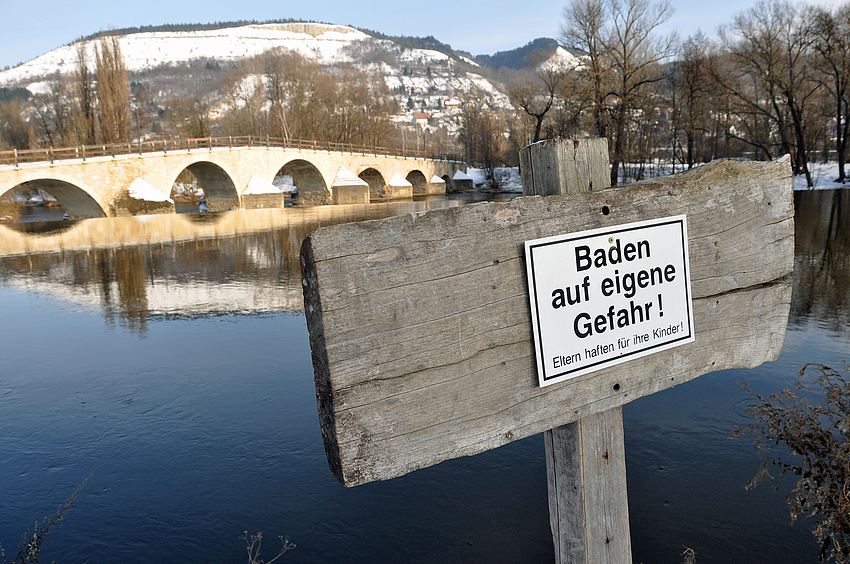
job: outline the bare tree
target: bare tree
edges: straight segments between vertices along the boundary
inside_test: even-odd
[[[492,110],[484,97],[469,92],[461,106],[462,114],[462,124],[459,136],[465,150],[466,162],[474,166],[480,166],[486,169],[492,178],[495,168],[499,150],[497,127]]]
[[[393,108],[385,83],[371,74],[347,65],[341,65],[329,71],[315,62],[290,51],[274,50],[262,55],[263,78],[268,106],[270,135],[288,138],[312,139],[340,143],[379,145],[386,142],[393,128],[388,118]]]
[[[555,61],[545,59],[541,55],[532,59],[531,68],[524,73],[522,77],[509,84],[509,95],[513,104],[520,108],[534,120],[534,134],[531,142],[535,143],[540,140],[543,123],[549,111],[553,108],[571,69],[567,68]]]
[[[268,134],[279,135],[269,131],[269,112],[266,105],[267,100],[266,87],[267,80],[256,60],[250,60],[240,64],[228,75],[228,85],[223,89],[222,104],[225,109],[219,122],[220,126],[227,135],[242,136],[264,136]]]
[[[611,185],[617,185],[619,165],[627,160],[625,137],[633,112],[638,109],[638,100],[648,85],[661,80],[664,75],[660,63],[673,54],[672,42],[654,39],[654,30],[672,16],[672,8],[667,0],[652,4],[647,0],[610,0],[612,33],[605,40],[605,51],[609,57],[614,76],[610,93],[612,100],[612,114],[614,130],[614,145],[611,162]]]
[[[721,72],[715,74],[715,78],[749,110],[768,119],[772,122],[782,153],[792,153],[795,172],[806,176],[808,186],[812,186],[811,174],[808,168],[806,134],[810,107],[817,89],[811,67],[811,38],[804,30],[798,9],[787,2],[769,2],[762,0],[756,6],[736,15],[730,28],[722,33],[723,42],[731,58],[731,73]]]
[[[611,184],[617,185],[620,165],[627,159],[627,135],[630,122],[635,119],[640,110],[638,103],[647,86],[664,78],[662,63],[673,54],[673,40],[658,40],[654,31],[672,15],[672,8],[667,0],[652,3],[648,0],[572,0],[565,10],[561,36],[564,43],[588,52],[583,70],[594,116],[593,120],[597,134],[608,136],[611,141]],[[607,128],[606,113],[610,118],[611,130]]]
[[[350,66],[342,66],[335,74],[336,79],[334,83],[335,94],[329,101],[333,103],[332,120],[336,141],[343,143],[354,143],[375,146],[385,144],[393,128],[388,118],[392,111],[392,103],[385,82],[378,77],[361,71]]]
[[[305,95],[305,89],[306,79],[310,74],[308,62],[298,53],[278,49],[267,52],[263,57],[263,64],[267,93],[267,98],[270,104],[269,119],[270,134],[288,139],[292,137],[294,124],[290,124],[290,120],[294,118],[293,114]]]
[[[24,107],[22,103],[18,100],[11,100],[7,102],[0,102],[0,148],[5,149],[16,149],[20,150],[30,148],[32,134],[31,127],[23,117]]]
[[[844,183],[846,179],[845,167],[847,152],[847,139],[850,134],[850,63],[850,4],[844,4],[832,12],[822,7],[810,7],[804,19],[811,25],[808,30],[813,36],[812,46],[816,54],[815,61],[823,77],[823,84],[832,100],[833,111],[832,116],[835,126],[835,146],[838,163],[838,177],[837,182]]]
[[[125,66],[120,48],[118,35],[101,36],[96,53],[96,70],[98,111],[101,133],[103,142],[110,143],[125,141],[129,138],[129,86]]]
[[[674,115],[674,140],[678,139],[679,128],[685,136],[684,162],[690,170],[695,164],[698,140],[708,131],[709,109],[712,91],[712,83],[708,67],[708,39],[699,31],[695,36],[690,37],[681,45],[676,63],[671,67],[672,95],[672,107]]]
[[[608,116],[606,100],[610,79],[610,66],[605,54],[605,39],[607,21],[606,0],[572,0],[563,13],[564,20],[560,29],[560,38],[563,45],[585,52],[583,64],[577,69],[583,86],[577,93],[577,97],[583,99],[590,106],[592,115],[592,129],[598,137],[608,137]]]
[[[93,82],[94,78],[90,70],[88,60],[88,48],[86,42],[80,41],[77,45],[77,49],[74,78],[74,94],[77,106],[75,120],[80,144],[93,144],[97,142],[96,103],[96,92]]]
[[[211,132],[209,117],[209,108],[205,101],[186,98],[175,98],[166,102],[165,107],[164,118],[172,136],[180,138],[201,138],[210,136]]]
[[[552,110],[551,122],[552,136],[564,139],[574,137],[581,131],[582,123],[582,118],[590,107],[589,98],[575,94],[581,92],[584,84],[577,68],[565,73],[556,96],[555,105]]]
[[[755,79],[734,55],[724,48],[714,48],[709,55],[709,68],[713,81],[721,93],[714,101],[714,106],[720,106],[714,120],[715,134],[713,139],[723,136],[726,146],[722,151],[716,145],[712,153],[731,157],[733,153],[730,147],[730,140],[735,140],[754,148],[765,158],[769,160],[780,154],[790,152],[785,115],[777,115],[775,109],[781,107],[776,101],[776,93],[770,89],[770,85]]]
[[[40,144],[55,147],[73,145],[77,144],[77,138],[75,132],[73,99],[70,94],[67,84],[61,75],[52,84],[47,92],[36,97],[33,102],[32,111],[35,120]]]

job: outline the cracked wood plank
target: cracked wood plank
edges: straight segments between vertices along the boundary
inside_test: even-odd
[[[715,370],[752,367],[775,358],[781,349],[788,314],[794,238],[793,195],[788,157],[769,163],[714,162],[682,174],[623,187],[564,196],[524,197],[504,203],[483,203],[371,221],[323,227],[310,234],[302,244],[302,283],[312,351],[321,428],[332,473],[347,486],[395,477],[455,457],[475,454],[612,408]],[[696,342],[544,388],[537,386],[522,245],[527,240],[679,214],[687,214]]]

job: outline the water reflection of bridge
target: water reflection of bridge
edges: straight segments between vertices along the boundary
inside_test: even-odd
[[[300,244],[307,234],[318,227],[335,223],[379,218],[430,209],[462,205],[458,201],[436,200],[424,202],[403,202],[362,205],[330,206],[101,219],[43,224],[0,224],[0,285],[22,288],[101,312],[112,323],[118,323],[134,331],[144,332],[148,320],[156,318],[259,314],[270,312],[303,310],[299,260]]]
[[[139,178],[163,197],[169,197],[179,176],[190,172],[204,191],[210,211],[220,211],[242,207],[249,183],[255,176],[270,184],[277,176],[290,175],[298,188],[301,203],[314,205],[357,203],[410,197],[419,194],[444,193],[454,174],[463,164],[457,158],[446,156],[429,156],[419,152],[392,152],[385,149],[312,142],[227,137],[60,149],[49,149],[25,152],[9,151],[0,154],[0,195],[18,186],[42,189],[59,201],[73,219],[133,214],[143,211],[129,189]],[[24,156],[42,160],[31,162]]]

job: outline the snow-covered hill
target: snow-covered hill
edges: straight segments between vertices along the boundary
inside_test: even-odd
[[[257,55],[274,48],[292,50],[326,64],[347,61],[345,51],[353,42],[375,40],[370,36],[349,26],[305,23],[247,25],[206,31],[132,33],[118,38],[128,72],[140,72],[164,65],[174,65],[199,60],[233,61]],[[76,43],[55,49],[37,58],[0,73],[0,84],[19,84],[37,81],[54,73],[71,74],[74,70],[78,47]],[[90,60],[94,59],[95,41],[90,41],[88,47]]]
[[[479,65],[467,57],[453,57],[437,50],[406,48],[388,39],[381,39],[349,26],[312,23],[274,23],[270,24],[252,24],[213,30],[176,32],[166,31],[131,33],[118,37],[127,70],[131,73],[139,73],[160,67],[177,66],[199,61],[234,62],[277,48],[294,51],[325,65],[353,62],[365,53],[384,52],[396,63],[393,68],[382,68],[389,88],[403,87],[411,93],[450,89],[455,90],[478,88],[497,98],[496,103],[501,106],[507,101],[492,84],[476,73],[453,72],[459,63],[473,69]],[[16,67],[0,72],[0,86],[27,86],[35,93],[43,92],[46,85],[56,74],[71,75],[74,71],[78,55],[78,43],[56,49]],[[428,77],[402,74],[402,67],[434,68]],[[86,46],[90,63],[94,59],[95,41],[89,41]]]
[[[581,59],[574,54],[560,46],[555,49],[554,54],[543,64],[552,68],[562,70],[572,70],[582,65]]]
[[[343,25],[289,22],[236,25],[230,27],[190,31],[151,31],[122,33],[118,40],[130,79],[145,87],[154,104],[161,105],[165,100],[179,96],[207,100],[212,111],[219,114],[228,103],[224,85],[215,78],[221,74],[196,72],[188,69],[233,67],[241,61],[274,49],[293,51],[326,66],[349,63],[381,76],[402,110],[394,119],[429,127],[445,127],[450,135],[457,131],[458,99],[468,99],[471,94],[495,108],[511,108],[506,85],[493,78],[497,75],[493,66],[489,71],[465,54],[453,52],[450,47],[432,38],[393,38]],[[73,43],[56,49],[16,67],[0,72],[0,87],[27,87],[34,95],[51,92],[57,75],[72,76],[77,65],[79,43]],[[536,40],[515,52],[525,57],[537,50],[548,54],[550,64],[571,69],[578,64],[578,59],[567,50],[552,47],[554,40]],[[262,76],[254,75],[246,78],[237,88],[262,88]],[[89,69],[93,68],[97,39],[86,42]],[[493,59],[502,62],[520,58],[505,51]],[[490,56],[482,56],[481,61],[486,63]]]

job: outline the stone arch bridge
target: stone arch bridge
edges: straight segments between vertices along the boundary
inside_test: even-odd
[[[18,186],[37,187],[52,195],[65,209],[72,219],[112,216],[138,213],[128,195],[130,185],[140,179],[165,198],[170,197],[175,180],[186,170],[191,171],[204,191],[209,211],[218,211],[246,206],[248,184],[256,177],[267,183],[284,174],[292,177],[299,193],[299,202],[308,205],[343,204],[407,198],[417,195],[444,193],[452,184],[452,176],[464,165],[458,158],[426,156],[422,153],[402,152],[391,154],[387,151],[339,144],[243,138],[208,138],[177,142],[165,141],[0,153],[0,195]]]

